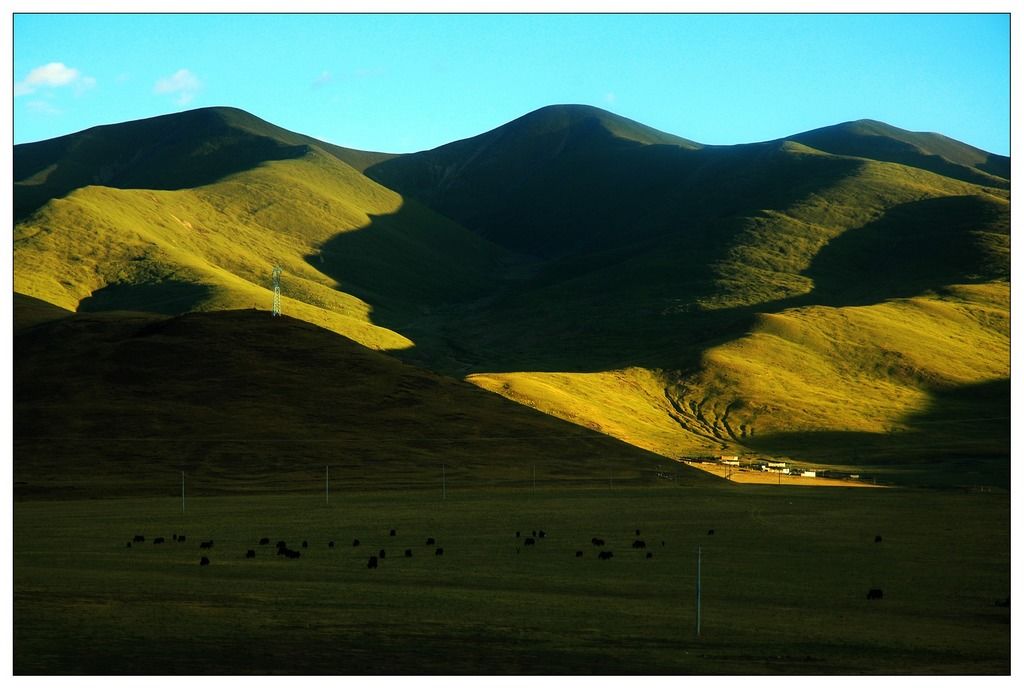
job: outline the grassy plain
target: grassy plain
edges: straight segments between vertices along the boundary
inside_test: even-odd
[[[337,485],[327,506],[321,490],[297,496],[191,497],[183,515],[179,498],[16,502],[14,508],[14,669],[17,674],[419,673],[628,674],[1008,674],[1010,667],[1010,611],[995,604],[1009,595],[1009,494],[703,484],[695,486],[657,479],[626,484],[556,482],[542,475],[535,492],[528,481],[500,486],[451,483],[445,501],[437,489],[358,491]],[[284,560],[256,542],[260,537],[310,543],[299,560]],[[695,555],[702,546],[702,635],[695,636]],[[590,538],[603,537],[615,557],[599,562]],[[513,535],[536,529],[549,534],[529,548]],[[211,566],[200,568],[198,543],[212,538]],[[187,533],[187,543],[154,545],[152,538]],[[636,528],[655,557],[630,548]],[[366,569],[367,555],[387,550],[378,570]],[[429,536],[446,550],[441,558],[424,545]],[[867,601],[868,588],[883,588],[883,600]],[[129,549],[124,544],[138,533],[148,540]]]

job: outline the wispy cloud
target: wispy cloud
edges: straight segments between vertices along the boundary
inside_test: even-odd
[[[314,88],[320,88],[327,85],[333,81],[333,76],[330,71],[325,70],[313,81],[312,86]]]
[[[617,98],[616,94],[613,92],[607,92],[604,96],[604,101],[609,104],[612,104],[616,102]]]
[[[183,68],[171,75],[158,80],[154,86],[154,93],[161,94],[170,94],[175,96],[174,100],[177,105],[184,106],[191,102],[202,87],[200,80],[189,70]]]
[[[83,76],[78,69],[72,68],[60,62],[53,62],[32,69],[23,80],[15,84],[15,96],[19,96],[32,94],[43,89],[50,89],[68,86],[74,86],[77,94],[96,86],[96,80],[91,77]]]

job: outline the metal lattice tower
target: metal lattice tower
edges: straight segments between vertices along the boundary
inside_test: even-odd
[[[281,296],[280,279],[282,270],[279,266],[275,265],[272,272],[273,293],[273,299],[272,316],[281,316]]]

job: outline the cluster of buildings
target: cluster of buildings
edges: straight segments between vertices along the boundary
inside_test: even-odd
[[[859,474],[850,474],[831,470],[807,469],[791,466],[787,462],[770,459],[742,459],[737,455],[720,455],[716,456],[684,457],[685,461],[697,463],[712,463],[770,473],[815,478],[815,477],[832,478],[859,479]]]

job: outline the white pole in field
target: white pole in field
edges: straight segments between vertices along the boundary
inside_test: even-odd
[[[185,509],[185,475],[183,470],[181,473],[182,497],[182,512],[184,515]]]
[[[442,464],[442,495],[443,499],[446,499],[446,483],[445,466],[446,465]]]
[[[696,636],[700,638],[701,630],[701,546],[698,544],[697,551],[697,568],[696,591]]]

